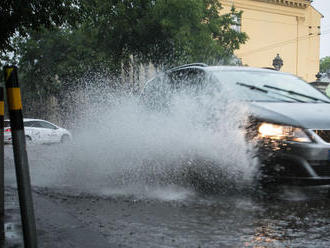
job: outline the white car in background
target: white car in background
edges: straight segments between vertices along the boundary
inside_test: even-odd
[[[47,121],[39,119],[32,119],[24,118],[23,122],[24,126],[26,141],[28,143],[44,144],[48,143],[65,143],[71,141],[72,137],[71,133],[67,130]],[[4,120],[4,143],[12,143],[12,138],[10,124],[10,120]]]

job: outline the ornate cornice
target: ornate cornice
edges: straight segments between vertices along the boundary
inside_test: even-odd
[[[291,16],[300,17],[304,18],[306,16],[305,9],[303,8],[291,8],[286,5],[272,4],[267,4],[275,1],[277,0],[224,0],[220,0],[221,4],[228,7],[235,6],[235,8],[246,10],[248,9],[271,13],[275,14]]]
[[[311,0],[255,0],[253,1],[265,2],[269,3],[274,4],[291,7],[295,8],[299,8],[304,9],[311,5]]]

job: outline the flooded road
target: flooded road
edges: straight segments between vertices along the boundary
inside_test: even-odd
[[[29,155],[33,187],[36,209],[43,199],[52,202],[85,227],[103,236],[109,244],[103,247],[326,247],[330,246],[330,201],[323,192],[292,189],[286,189],[275,195],[264,195],[260,192],[246,192],[224,193],[221,189],[219,193],[206,195],[193,189],[175,185],[170,185],[159,187],[149,186],[135,186],[116,188],[104,187],[87,191],[83,184],[80,189],[76,184],[70,186],[70,181],[63,182],[56,169],[65,157],[61,146],[35,146],[29,148]],[[6,146],[6,182],[7,186],[15,187],[14,170],[10,146]],[[54,238],[54,243],[58,242],[54,230],[60,229],[61,223],[47,230],[44,220],[43,230],[39,231],[41,242],[43,248],[43,235],[53,229],[53,234],[48,236]],[[44,218],[36,212],[39,223]],[[60,163],[51,162],[55,157]],[[70,225],[64,220],[63,220],[63,225]],[[65,235],[70,239],[70,233]],[[48,245],[52,242],[48,239]]]
[[[272,201],[257,200],[252,197],[242,195],[230,196],[219,196],[205,197],[199,196],[181,201],[167,201],[140,199],[136,199],[128,197],[100,198],[79,196],[74,198],[56,194],[48,194],[49,197],[63,205],[82,222],[103,234],[110,243],[114,243],[124,247],[328,247],[330,243],[330,219],[329,200],[321,199],[292,201],[288,200]]]

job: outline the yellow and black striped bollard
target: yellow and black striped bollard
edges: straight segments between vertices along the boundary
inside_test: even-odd
[[[4,92],[3,87],[0,87],[0,247],[4,246],[5,239],[4,228]]]
[[[20,207],[23,228],[24,246],[26,248],[37,248],[37,239],[32,196],[31,188],[29,167],[27,153],[23,120],[22,105],[21,92],[19,86],[17,74],[17,67],[13,66],[5,66],[4,71],[5,81],[9,111],[11,129],[15,164]]]

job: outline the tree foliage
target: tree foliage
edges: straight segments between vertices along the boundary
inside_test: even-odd
[[[322,58],[320,61],[320,72],[327,72],[327,70],[330,70],[330,56],[329,56]]]
[[[231,13],[220,15],[221,6],[218,0],[158,0],[154,1],[150,0],[114,0],[110,1],[98,0],[93,1],[86,1],[82,4],[84,10],[86,22],[90,24],[89,28],[99,39],[99,43],[106,51],[110,51],[108,55],[124,61],[132,54],[140,63],[152,63],[157,66],[171,66],[177,64],[193,62],[208,62],[217,60],[221,57],[231,55],[235,49],[238,49],[240,44],[244,43],[247,38],[246,34],[234,31],[231,26],[237,24],[234,17],[240,17],[241,13],[237,12],[233,9]]]
[[[26,1],[14,0],[2,0],[0,6],[0,51],[12,51],[15,49],[11,44],[11,39],[16,33],[21,36],[25,36],[32,30],[39,30],[41,26],[48,28],[61,25],[64,23],[74,21],[76,17],[78,0],[30,0]]]
[[[74,27],[66,25],[49,30],[47,26],[34,30],[30,30],[28,39],[17,39],[13,44],[20,58],[20,65],[24,81],[31,84],[31,91],[35,92],[36,88],[43,89],[41,95],[58,93],[64,82],[78,78],[86,72],[91,71],[96,71],[100,68],[105,68],[113,73],[118,74],[122,73],[123,66],[135,64],[147,64],[151,63],[156,66],[165,67],[184,63],[197,62],[216,63],[220,60],[231,55],[247,38],[245,33],[237,32],[230,27],[237,24],[234,20],[239,18],[241,13],[234,10],[221,16],[221,6],[218,0],[112,0],[81,0],[79,3],[80,23]]]
[[[234,10],[224,15],[219,0],[78,0],[32,1],[24,4],[12,13],[23,13],[20,8],[35,9],[32,13],[28,11],[26,16],[15,23],[2,38],[6,42],[5,47],[15,50],[16,58],[19,62],[20,76],[24,89],[23,96],[26,102],[41,110],[46,100],[53,96],[60,101],[64,91],[69,87],[73,88],[80,85],[79,78],[89,72],[97,72],[105,69],[115,75],[120,76],[135,66],[150,64],[163,69],[179,64],[195,62],[204,62],[210,64],[215,64],[231,56],[238,47],[247,40],[247,34],[233,30],[231,25],[239,25],[235,20],[239,19],[242,13]],[[9,42],[7,38],[17,31],[21,34]],[[5,2],[13,5],[14,0]],[[14,9],[14,5],[6,9]],[[76,20],[75,25],[69,25]],[[69,16],[73,7],[74,12]],[[75,15],[79,12],[79,18]]]
[[[96,47],[96,42],[80,29],[60,28],[56,28],[52,30],[41,29],[41,32],[30,32],[30,38],[20,44],[18,53],[22,55],[19,65],[20,69],[20,76],[22,83],[22,87],[24,102],[28,103],[40,112],[44,111],[43,107],[50,97],[54,97],[61,102],[64,92],[78,87],[79,79],[83,77],[88,71],[92,71],[96,72],[101,68],[111,67],[112,64],[104,53]]]

